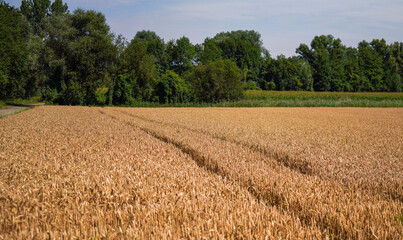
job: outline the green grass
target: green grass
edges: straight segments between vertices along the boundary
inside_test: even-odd
[[[291,91],[271,91],[249,90],[245,92],[245,99],[239,101],[244,105],[254,107],[403,107],[403,93],[365,92],[366,93],[336,92],[313,92]]]
[[[38,96],[27,99],[20,99],[22,98],[14,99],[4,100],[0,101],[0,109],[11,106],[16,106],[29,104],[36,103],[40,102],[40,97]]]
[[[297,100],[320,99],[336,100],[343,99],[357,99],[380,100],[389,100],[393,99],[398,100],[403,100],[403,92],[396,93],[380,92],[318,92],[296,91],[274,91],[252,90],[247,90],[245,94],[246,99],[253,100],[269,100],[282,99],[280,100],[289,99]]]
[[[123,105],[120,107],[142,107],[146,108],[175,107],[379,107],[383,108],[390,107],[403,107],[403,93],[367,92],[356,93],[346,92],[317,92],[295,91],[275,91],[247,90],[243,99],[236,101],[225,101],[217,103],[184,103],[162,104],[154,102],[135,102],[130,105]],[[27,100],[19,99],[0,102],[0,109],[11,105],[21,105],[39,102],[40,98],[38,96]]]
[[[30,107],[23,109],[20,110],[10,114],[4,115],[0,115],[0,119],[2,119],[2,118],[10,116],[23,112],[34,108],[32,105],[31,107]]]
[[[145,107],[149,108],[156,107],[384,107],[403,107],[403,93],[358,93],[322,92],[285,91],[271,91],[249,90],[245,92],[245,96],[243,99],[236,101],[227,101],[216,103],[187,103],[161,104],[153,102],[136,102],[126,107]]]
[[[2,101],[0,101],[0,109],[7,107],[9,105],[6,105],[6,103]]]

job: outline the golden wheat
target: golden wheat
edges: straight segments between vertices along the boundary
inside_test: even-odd
[[[45,106],[0,119],[0,239],[64,238],[195,239],[209,238],[214,239],[395,239],[403,237],[402,169],[403,111],[399,109],[221,109],[148,109],[57,107]]]

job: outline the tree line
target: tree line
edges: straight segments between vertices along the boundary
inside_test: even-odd
[[[402,92],[403,60],[403,43],[399,42],[388,44],[382,39],[360,42],[357,48],[347,47],[339,39],[329,35],[316,36],[309,46],[302,44],[296,49],[297,56],[290,57],[280,56],[273,58],[263,46],[260,34],[255,31],[235,31],[219,33],[212,38],[206,38],[203,43],[193,45],[186,36],[166,42],[153,31],[140,31],[128,42],[122,35],[113,35],[102,13],[91,10],[77,9],[70,13],[66,3],[61,0],[22,0],[19,10],[0,0],[0,99],[19,98],[27,98],[40,95],[43,99],[62,104],[77,105],[130,104],[136,101],[145,101],[165,103],[196,102],[216,102],[224,100],[235,100],[241,98],[245,89],[319,91],[347,91],[351,92],[370,91]]]

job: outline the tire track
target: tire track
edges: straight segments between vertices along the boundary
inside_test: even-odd
[[[195,133],[202,134],[209,137],[220,140],[236,144],[240,146],[246,147],[253,151],[260,153],[268,157],[275,160],[279,163],[284,165],[286,167],[305,175],[316,175],[310,162],[299,159],[292,157],[288,153],[280,152],[270,151],[258,145],[254,144],[248,144],[243,142],[228,138],[225,136],[221,136],[213,134],[207,131],[193,129],[189,127],[178,124],[168,123],[151,119],[149,119],[139,116],[124,111],[114,110],[119,112],[138,119],[148,122],[159,124],[166,126],[182,128]]]
[[[211,152],[211,149],[224,149],[235,152],[239,148],[243,149],[248,147],[216,138],[215,142],[203,141],[206,145],[198,145],[197,139],[195,143],[199,147],[195,148],[186,143],[186,139],[182,140],[175,139],[175,135],[183,135],[174,129],[168,130],[161,128],[161,132],[156,131],[153,124],[162,125],[138,118],[138,124],[133,123],[129,118],[136,118],[125,112],[110,110],[119,114],[129,116],[126,120],[113,116],[113,118],[128,125],[142,130],[151,136],[176,147],[183,152],[187,154],[196,162],[198,166],[238,184],[249,192],[253,197],[269,206],[275,207],[291,216],[296,216],[304,227],[319,228],[321,232],[328,236],[333,236],[337,238],[360,238],[359,236],[366,238],[372,238],[376,236],[371,225],[390,225],[388,221],[379,223],[363,217],[373,213],[373,209],[363,209],[362,206],[371,206],[376,208],[379,214],[383,214],[388,203],[376,197],[373,198],[351,189],[344,189],[337,183],[328,181],[287,168],[275,169],[262,159],[253,160],[250,166],[253,170],[247,169],[249,165],[242,162],[248,158],[245,151],[240,151],[238,155],[234,154],[234,165],[229,164],[222,152]],[[208,148],[215,144],[221,147],[217,148]],[[358,215],[350,215],[351,211],[358,212]],[[145,123],[148,127],[141,126],[141,121]],[[112,117],[113,113],[105,113]],[[189,134],[188,139],[193,139]],[[200,146],[203,151],[198,151]],[[270,179],[265,179],[264,174]],[[298,191],[298,185],[302,190]],[[380,205],[376,201],[381,201]],[[270,178],[271,173],[274,177]],[[214,158],[221,161],[215,161]]]
[[[173,123],[169,123],[161,121],[150,119],[130,113],[120,109],[110,108],[110,110],[119,112],[140,120],[147,122],[158,124],[163,126],[167,126],[175,128],[185,129],[191,132],[204,135],[204,136],[219,140],[224,141],[248,148],[252,151],[263,154],[270,159],[274,160],[293,171],[300,173],[304,175],[321,177],[318,171],[316,171],[311,162],[292,156],[286,152],[269,150],[257,144],[244,142],[229,138],[224,135],[220,135],[212,133],[206,130],[200,129],[195,129],[184,125]],[[371,194],[375,194],[380,195],[383,199],[387,200],[391,199],[393,200],[397,200],[402,202],[402,197],[403,196],[391,193],[385,194],[379,194],[378,190],[373,190],[365,188],[360,188],[364,192],[368,192]],[[351,184],[345,183],[340,183],[347,189],[351,187]]]

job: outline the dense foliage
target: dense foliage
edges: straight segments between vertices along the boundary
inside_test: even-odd
[[[192,89],[195,94],[197,99],[203,102],[218,102],[224,100],[235,100],[240,98],[243,93],[240,70],[232,60],[218,60],[205,64],[201,64],[197,66],[188,78],[191,85]]]
[[[26,69],[28,58],[28,43],[29,39],[28,26],[26,19],[14,8],[7,5],[4,1],[0,1],[0,78],[0,99],[3,99],[7,97],[12,98],[25,96],[25,90],[23,86],[27,84]]]
[[[385,40],[361,41],[356,48],[343,46],[341,40],[330,35],[316,36],[309,46],[302,44],[296,49],[297,56],[291,57],[280,56],[273,58],[263,46],[260,34],[255,31],[242,31],[222,32],[211,38],[206,38],[202,44],[193,45],[188,38],[184,36],[176,40],[165,41],[152,31],[139,31],[130,42],[120,35],[112,34],[103,14],[95,11],[78,9],[70,12],[66,3],[61,0],[23,0],[19,10],[0,0],[0,99],[27,98],[40,95],[42,99],[61,104],[77,105],[130,104],[141,102],[175,103],[232,101],[241,98],[244,89],[264,90],[374,92],[402,92],[403,60],[403,43],[396,42],[388,45]]]

